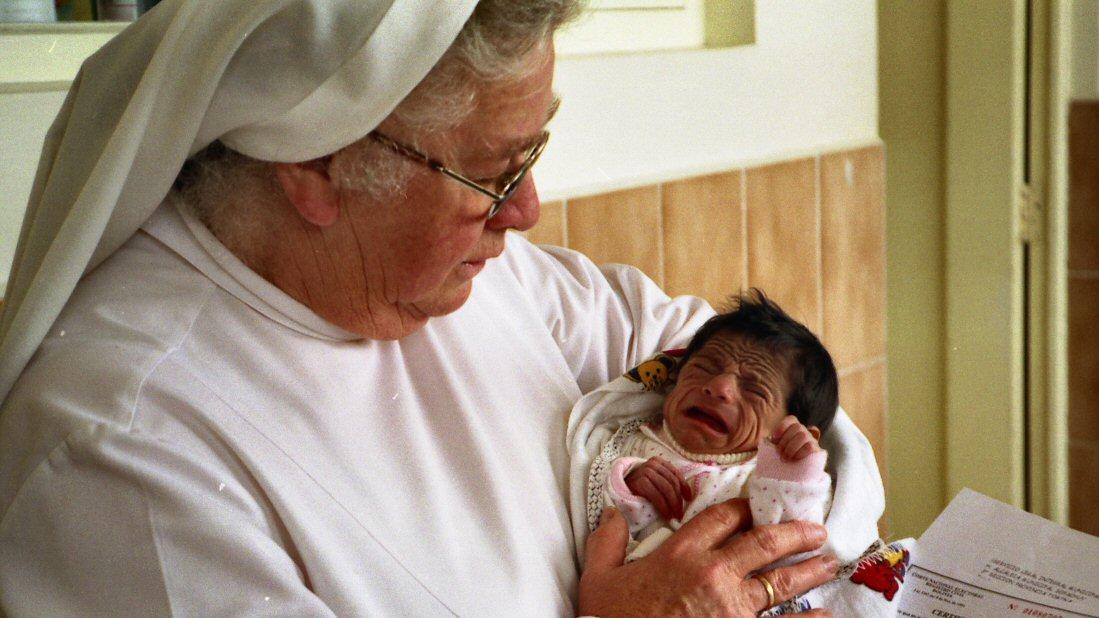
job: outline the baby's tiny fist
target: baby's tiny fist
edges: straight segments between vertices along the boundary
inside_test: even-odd
[[[800,460],[812,453],[820,450],[816,437],[808,428],[798,422],[787,428],[778,443],[780,452],[785,459],[796,461]]]

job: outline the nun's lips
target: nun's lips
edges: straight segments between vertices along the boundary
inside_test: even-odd
[[[465,264],[478,264],[482,265],[488,261],[499,257],[503,252],[503,246],[497,248],[495,247],[488,251],[472,257],[464,261]]]
[[[482,271],[489,260],[499,257],[502,253],[502,249],[498,249],[482,255],[473,259],[463,261],[458,267],[458,271],[466,278],[471,278]]]
[[[718,435],[727,435],[729,432],[729,427],[727,422],[719,412],[708,408],[697,406],[692,406],[685,412],[684,417]]]

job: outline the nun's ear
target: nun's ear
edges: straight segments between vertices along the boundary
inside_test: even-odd
[[[331,226],[337,219],[339,211],[339,192],[328,172],[328,166],[331,156],[298,163],[274,163],[276,177],[288,200],[303,219],[319,227]]]

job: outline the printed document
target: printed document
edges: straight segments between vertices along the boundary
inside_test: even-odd
[[[1023,617],[1054,618],[1099,617],[1099,537],[1072,530],[965,488],[918,540],[916,555],[906,575],[897,615],[913,618],[948,618]]]

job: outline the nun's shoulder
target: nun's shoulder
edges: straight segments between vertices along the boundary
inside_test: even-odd
[[[180,345],[212,297],[215,285],[173,252],[143,232],[138,232],[110,257],[81,280],[4,403],[4,416],[20,415],[20,408],[39,409],[39,413],[77,415],[99,422],[126,425],[136,395],[155,366]]]

